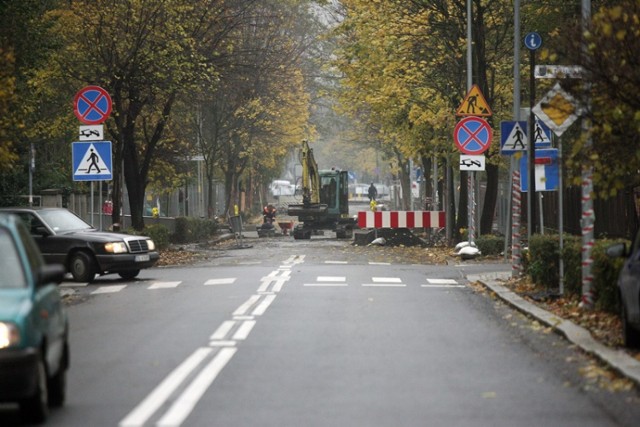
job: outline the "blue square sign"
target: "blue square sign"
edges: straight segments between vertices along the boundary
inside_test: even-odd
[[[112,148],[111,141],[85,141],[81,142],[73,142],[72,147],[73,181],[101,181],[113,179],[112,168]]]

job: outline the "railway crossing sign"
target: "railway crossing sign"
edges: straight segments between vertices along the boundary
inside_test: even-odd
[[[474,84],[459,107],[456,113],[457,116],[473,116],[488,117],[492,116],[492,112],[485,98],[477,85]]]
[[[459,121],[454,130],[454,141],[459,150],[464,154],[473,155],[479,155],[486,151],[490,146],[493,134],[492,130],[487,121],[480,117],[468,116]]]
[[[107,120],[111,112],[112,106],[112,101],[110,95],[102,88],[98,86],[87,86],[77,92],[74,98],[74,112],[77,118],[83,123],[90,125],[94,125],[102,123]]]
[[[111,141],[84,141],[80,142],[72,142],[73,181],[101,181],[113,179],[112,168],[112,152]]]
[[[537,149],[535,155],[535,191],[557,191],[559,187],[559,174],[558,153],[558,149]],[[520,160],[521,180],[521,192],[527,192],[529,187],[528,181],[529,179],[527,171],[528,159],[526,151]]]

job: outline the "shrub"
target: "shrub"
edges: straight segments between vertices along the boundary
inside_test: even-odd
[[[592,253],[593,262],[592,267],[592,274],[594,278],[593,285],[593,290],[596,296],[595,304],[597,308],[609,312],[616,313],[620,310],[617,294],[617,278],[624,262],[623,258],[618,258],[612,259],[605,254],[606,248],[621,240],[598,240],[595,244]]]
[[[483,255],[500,255],[504,250],[504,237],[488,234],[490,235],[482,235],[478,237],[475,241],[476,245]]]
[[[153,240],[156,245],[156,250],[161,250],[166,249],[169,245],[169,231],[167,227],[161,224],[154,224],[145,227],[143,233],[145,235],[149,237]]]
[[[215,221],[207,219],[202,219],[186,217],[177,217],[175,223],[175,232],[170,239],[174,243],[185,243],[202,241],[207,239],[216,233],[218,229],[218,225]]]
[[[529,244],[529,254],[528,252],[529,262],[527,272],[535,284],[543,285],[549,288],[555,288],[559,283],[559,235],[543,235],[535,234],[531,236]]]

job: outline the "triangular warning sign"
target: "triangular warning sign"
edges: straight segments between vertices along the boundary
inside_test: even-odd
[[[90,144],[86,152],[83,156],[74,174],[75,175],[83,174],[90,175],[100,175],[111,174],[107,166],[100,155],[94,144]]]
[[[528,139],[526,134],[517,121],[505,141],[504,148],[510,150],[520,150],[524,151],[527,150],[528,144]]]
[[[488,117],[492,116],[492,112],[479,87],[474,84],[466,96],[456,113],[457,116],[475,116]]]

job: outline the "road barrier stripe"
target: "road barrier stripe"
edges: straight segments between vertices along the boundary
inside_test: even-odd
[[[446,215],[444,211],[360,211],[358,214],[358,224],[360,228],[440,228],[445,226],[446,220]]]

